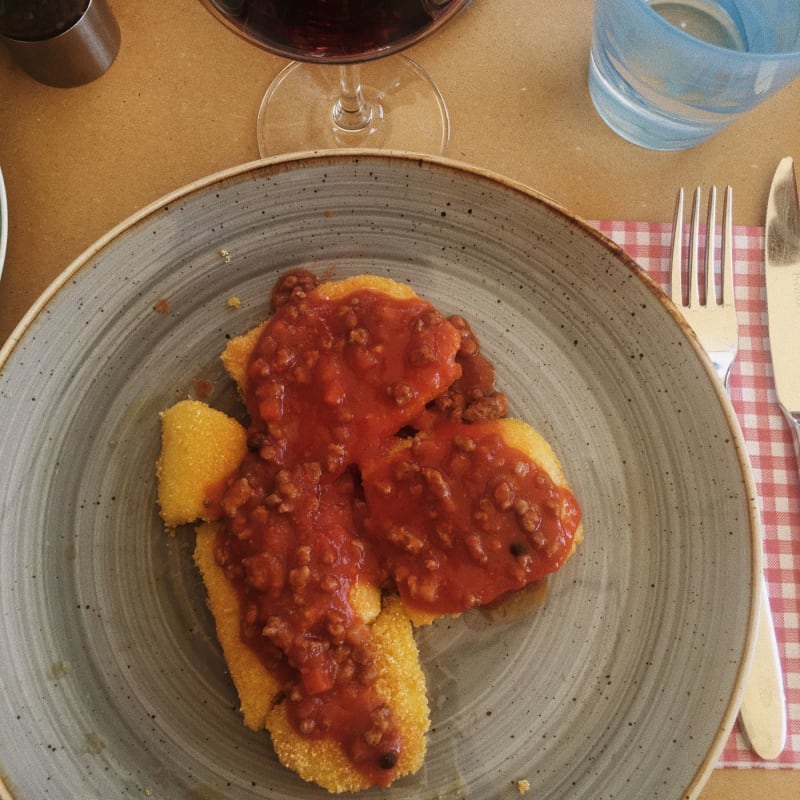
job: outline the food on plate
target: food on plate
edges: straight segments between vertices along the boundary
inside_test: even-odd
[[[531,427],[516,419],[504,418],[473,423],[445,422],[398,442],[362,466],[362,480],[367,510],[363,526],[393,584],[417,623],[445,614],[457,614],[472,607],[484,606],[557,570],[572,553],[577,541],[567,523],[578,518],[579,511],[559,463],[547,442]]]
[[[200,519],[207,519],[209,497],[221,494],[224,489],[224,481],[238,466],[246,452],[246,432],[237,421],[199,401],[183,400],[162,413],[162,448],[156,467],[158,482],[158,500],[163,521],[168,528]]]
[[[286,273],[272,292],[273,314],[261,325],[230,342],[221,356],[247,410],[247,427],[198,401],[182,401],[162,414],[162,450],[157,467],[161,513],[167,528],[198,521],[195,556],[247,727],[268,730],[280,762],[333,793],[387,785],[423,765],[429,719],[425,681],[411,626],[498,602],[560,568],[582,539],[581,512],[552,447],[526,423],[507,417],[507,398],[494,389],[494,371],[464,318],[446,317],[406,285],[371,275],[321,283],[308,271]]]

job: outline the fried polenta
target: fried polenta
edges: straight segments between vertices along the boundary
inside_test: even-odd
[[[251,649],[242,642],[240,632],[241,606],[238,592],[215,560],[214,545],[220,524],[210,521],[197,527],[194,559],[203,579],[218,638],[233,682],[239,696],[244,725],[253,730],[268,729],[279,760],[305,780],[312,781],[332,792],[354,791],[370,786],[363,775],[353,768],[339,742],[332,739],[311,739],[301,736],[290,724],[280,699],[283,686]],[[235,420],[226,417],[229,424],[219,422],[221,413],[197,401],[182,401],[162,416],[162,450],[158,482],[164,487],[162,514],[172,527],[194,521],[205,513],[205,485],[222,481],[231,471],[230,452],[237,452],[244,431]],[[378,682],[380,695],[397,710],[403,743],[396,775],[413,773],[420,768],[425,753],[425,734],[429,726],[425,681],[408,618],[398,601],[390,597],[382,611],[379,587],[361,582],[352,587],[351,600],[358,616],[371,627],[375,639],[379,675]],[[208,452],[201,473],[194,470],[197,460],[189,456],[180,470],[181,452],[185,442],[202,443]]]
[[[158,482],[158,501],[162,518],[168,530],[207,517],[209,496],[240,463],[246,451],[246,431],[237,421],[199,401],[185,400],[162,412],[162,448],[156,467]]]
[[[425,680],[411,627],[491,601],[563,565],[583,537],[579,511],[551,445],[525,423],[503,416],[504,403],[462,380],[462,351],[474,356],[475,342],[463,319],[452,324],[404,284],[368,275],[319,284],[307,273],[287,282],[274,316],[228,344],[221,358],[252,418],[249,429],[197,401],[183,401],[162,414],[162,450],[157,467],[161,513],[168,528],[198,520],[195,557],[247,728],[268,730],[279,761],[302,777],[332,792],[358,791],[417,771],[423,763],[429,719]],[[455,599],[445,573],[449,567],[480,577],[474,592]],[[504,473],[479,464],[478,454],[506,468]],[[490,533],[487,520],[502,533]]]
[[[397,767],[397,776],[415,773],[422,765],[426,749],[425,734],[429,726],[429,718],[425,679],[409,619],[398,597],[388,597],[381,612],[371,627],[377,651],[378,678],[376,683],[378,694],[391,704],[402,738],[402,746]],[[370,787],[371,782],[355,769],[337,740],[330,738],[316,739],[312,744],[295,730],[287,716],[284,704],[276,704],[269,713],[266,725],[270,732],[275,750],[281,762],[306,780],[314,782],[331,792],[359,791]]]

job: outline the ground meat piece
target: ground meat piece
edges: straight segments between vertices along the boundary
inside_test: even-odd
[[[469,324],[464,318],[459,315],[451,315],[448,320],[459,330],[461,337],[461,342],[459,352],[461,356],[475,356],[479,351],[479,346],[478,341]]]
[[[273,290],[270,301],[273,311],[290,302],[295,302],[302,299],[318,285],[318,279],[314,274],[306,270],[299,269],[284,274],[277,282]]]
[[[469,401],[462,414],[462,419],[466,422],[475,422],[499,419],[507,415],[508,411],[507,397],[504,393],[497,392],[484,396]]]

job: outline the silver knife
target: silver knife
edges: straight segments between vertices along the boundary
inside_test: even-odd
[[[795,448],[800,462],[800,363],[796,350],[800,325],[800,206],[792,158],[784,158],[780,163],[773,179],[767,207],[765,261],[770,342],[776,391],[782,410],[793,427]],[[777,648],[765,584],[762,578],[760,613],[756,650],[740,713],[740,719],[753,749],[764,758],[776,758],[784,748],[786,735],[786,704]]]
[[[792,157],[786,157],[780,162],[773,179],[768,202],[766,224],[766,279],[770,342],[776,391],[781,408],[793,428],[795,451],[800,462],[800,358],[797,347],[800,336],[800,205]]]

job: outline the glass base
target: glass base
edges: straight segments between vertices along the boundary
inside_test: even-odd
[[[599,115],[612,131],[633,144],[649,149],[663,151],[679,151],[698,145],[717,133],[736,118],[734,114],[723,115],[676,103],[668,110],[656,106],[629,86],[613,68],[602,63],[593,50],[590,54],[590,62],[588,80],[589,93],[594,106]]]
[[[267,90],[258,113],[257,135],[259,151],[262,157],[307,150],[324,150],[346,148],[369,148],[406,151],[442,156],[447,150],[450,129],[448,112],[440,92],[428,74],[413,61],[404,56],[396,55],[345,67],[299,62],[294,62],[279,73]],[[340,79],[343,69],[354,70],[360,80],[363,97],[371,109],[363,125],[354,130],[347,130],[336,123],[334,116],[337,103],[340,99]]]

